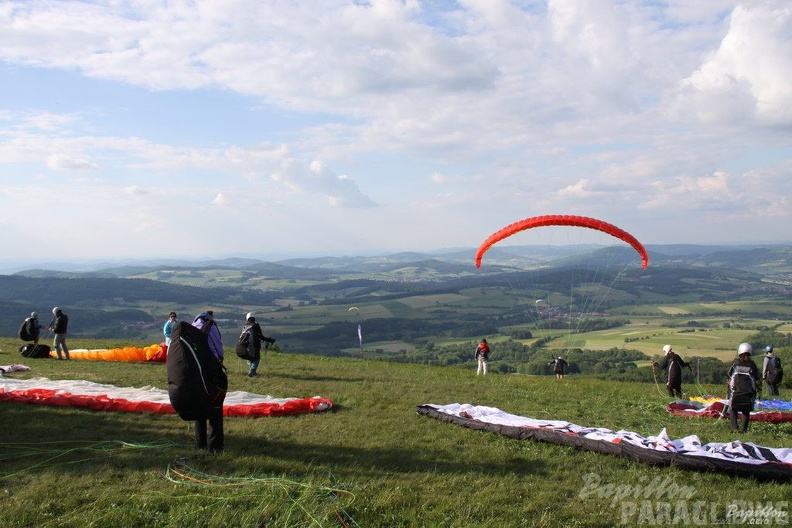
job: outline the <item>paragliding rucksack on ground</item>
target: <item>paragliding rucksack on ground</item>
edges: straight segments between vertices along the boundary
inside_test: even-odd
[[[173,327],[171,335],[171,343],[168,349],[166,364],[169,400],[177,413],[184,421],[190,421],[208,418],[210,407],[218,404],[222,405],[228,386],[228,377],[220,360],[214,355],[209,347],[207,334],[214,323],[208,320],[201,330],[182,320]]]
[[[782,382],[784,373],[782,367],[780,358],[777,356],[772,356],[769,360],[767,368],[768,383],[776,385]]]
[[[50,358],[51,347],[47,345],[35,345],[30,343],[24,345],[20,347],[19,352],[23,357],[32,358]]]
[[[254,340],[253,331],[253,325],[244,325],[235,348],[236,355],[242,359],[247,360],[254,360],[255,358]]]

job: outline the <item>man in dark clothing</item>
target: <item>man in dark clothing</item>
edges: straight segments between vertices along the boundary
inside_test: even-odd
[[[558,358],[548,363],[548,365],[553,364],[553,370],[557,377],[557,379],[563,379],[565,372],[565,368],[569,365],[562,357],[558,357]]]
[[[53,344],[53,348],[56,352],[59,360],[65,359],[70,360],[69,351],[66,342],[68,320],[68,316],[58,307],[54,307],[52,311],[54,318],[47,329],[55,334]]]
[[[752,345],[748,343],[741,343],[738,349],[738,356],[733,362],[728,372],[729,382],[727,388],[729,399],[730,426],[732,431],[737,430],[737,414],[742,413],[742,421],[740,432],[747,432],[750,419],[750,412],[753,411],[755,399],[759,391],[759,371],[757,366],[750,358],[752,351]]]
[[[210,405],[208,420],[209,428],[207,432],[207,419],[195,420],[195,440],[197,448],[206,448],[210,454],[218,454],[224,451],[223,406],[223,399],[213,401]],[[212,314],[208,311],[197,316],[191,326],[201,329],[206,333],[210,350],[219,361],[222,369],[224,354],[220,331],[214,321]]]
[[[672,397],[682,398],[683,396],[681,385],[682,379],[682,375],[681,371],[682,367],[690,367],[690,364],[686,362],[678,355],[674,353],[671,345],[664,345],[663,350],[665,355],[659,364],[653,361],[653,367],[658,367],[667,371],[667,387],[669,396]]]
[[[249,359],[249,368],[248,377],[255,377],[257,374],[257,369],[260,362],[262,343],[263,341],[265,350],[270,347],[268,346],[276,341],[275,339],[264,336],[262,329],[251,312],[246,315],[246,324],[243,326],[237,347],[243,347]]]
[[[779,395],[779,391],[778,387],[783,378],[783,371],[780,360],[777,355],[775,355],[773,346],[767,346],[765,349],[766,354],[763,363],[762,379],[765,381],[767,388],[767,392],[769,396],[773,396],[777,398]]]

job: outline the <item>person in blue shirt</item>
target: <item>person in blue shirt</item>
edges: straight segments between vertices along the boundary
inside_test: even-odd
[[[165,345],[170,347],[171,339],[171,334],[177,318],[177,314],[174,312],[170,312],[168,320],[164,323],[163,331],[165,339]]]

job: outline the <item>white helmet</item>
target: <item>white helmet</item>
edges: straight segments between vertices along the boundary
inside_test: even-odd
[[[38,317],[37,312],[33,311],[35,312],[31,312],[30,317],[35,319],[36,318]]]
[[[245,317],[246,320],[248,320],[254,317],[254,312],[248,312]]]
[[[672,346],[669,344],[665,344],[662,349],[665,354],[667,354],[671,352],[672,350]]]
[[[751,355],[752,353],[752,346],[750,343],[746,343],[744,342],[739,345],[737,353],[738,356],[745,354]]]
[[[55,315],[60,311],[60,308],[56,306],[52,310],[52,314]]]

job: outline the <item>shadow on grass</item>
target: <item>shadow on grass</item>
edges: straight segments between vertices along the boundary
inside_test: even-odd
[[[292,379],[298,381],[321,382],[331,382],[354,383],[369,381],[371,380],[367,378],[359,378],[348,377],[342,378],[330,376],[306,375],[285,374],[277,373],[268,373],[267,377],[275,378]]]
[[[541,459],[517,458],[476,460],[440,449],[435,449],[428,445],[418,449],[407,446],[385,446],[373,448],[342,446],[329,446],[325,444],[300,442],[268,441],[264,443],[247,439],[227,438],[228,454],[241,452],[252,455],[257,454],[266,455],[268,464],[293,468],[294,464],[304,465],[306,471],[314,472],[318,468],[326,469],[337,475],[346,473],[361,477],[380,477],[389,473],[402,473],[406,474],[425,473],[456,475],[469,473],[490,475],[513,475],[517,473],[527,475],[546,476],[549,472],[547,463]],[[240,471],[250,466],[245,461],[239,460]]]
[[[110,463],[127,469],[161,467],[164,461],[178,457],[203,458],[203,453],[193,447],[191,422],[185,422],[173,415],[143,415],[135,413],[118,413],[42,405],[0,403],[0,430],[5,431],[0,440],[1,482],[17,475],[44,472],[59,472],[65,474],[88,474]],[[222,468],[223,473],[283,473],[327,471],[334,474],[376,478],[388,473],[409,473],[512,475],[516,473],[544,476],[550,472],[543,460],[525,458],[476,460],[427,445],[420,448],[402,445],[394,438],[394,446],[384,445],[376,448],[331,445],[297,440],[264,441],[259,437],[234,435],[226,431],[226,452],[220,457],[205,457],[211,464]]]

